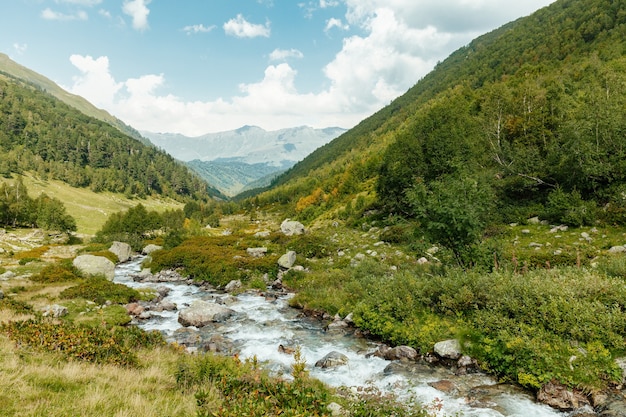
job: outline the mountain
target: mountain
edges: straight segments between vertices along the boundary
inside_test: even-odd
[[[85,187],[97,192],[107,191],[125,194],[129,197],[164,196],[183,201],[194,199],[207,199],[210,195],[223,197],[217,190],[209,189],[206,183],[191,173],[189,169],[162,151],[147,145],[126,134],[113,124],[88,115],[60,100],[32,81],[33,73],[17,66],[14,74],[0,73],[0,174],[8,178],[13,174],[32,173],[42,180],[58,179],[74,187]],[[86,104],[75,96],[67,96],[80,105]],[[36,77],[36,82],[42,82],[46,79]]]
[[[269,175],[279,173],[292,166],[318,148],[345,132],[345,130],[337,127],[321,129],[302,127],[283,129],[276,131],[267,131],[255,126],[245,126],[236,130],[208,134],[197,137],[188,137],[178,134],[140,132],[156,146],[163,149],[178,159],[184,161],[203,178],[227,195],[234,195],[246,188],[249,184]],[[268,185],[267,181],[261,183]]]
[[[110,114],[104,110],[98,108],[82,97],[68,92],[49,79],[11,60],[6,54],[0,53],[0,74],[19,80],[51,95],[63,102],[85,114],[107,123],[113,126],[129,136],[145,144],[149,144],[149,141],[142,137],[138,131]]]
[[[515,221],[538,215],[555,222],[588,223],[612,213],[625,219],[626,165],[626,149],[623,145],[626,97],[622,92],[626,87],[626,14],[620,2],[605,0],[559,0],[527,17],[519,19],[480,37],[456,51],[399,98],[336,139],[318,149],[275,180],[271,188],[257,196],[260,204],[280,202],[304,220],[337,215],[354,207],[357,197],[386,212],[423,220],[425,225],[445,208],[449,214],[468,211],[474,202],[487,221]],[[440,217],[442,229],[451,220]],[[480,201],[489,202],[492,207],[484,207]]]

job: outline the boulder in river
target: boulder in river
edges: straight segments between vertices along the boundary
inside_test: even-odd
[[[190,307],[179,312],[178,322],[184,326],[189,326],[202,327],[208,324],[218,322],[223,322],[235,314],[236,311],[213,302],[209,302],[198,300],[192,303]]]
[[[329,368],[333,368],[345,365],[347,364],[349,360],[347,356],[341,353],[336,351],[332,351],[319,360],[315,363],[315,367],[323,368],[324,369]]]
[[[120,263],[126,262],[130,259],[132,252],[131,246],[127,243],[122,242],[114,241],[109,250],[111,252],[116,255]]]
[[[550,382],[543,385],[537,394],[537,400],[540,402],[562,411],[572,411],[590,405],[590,404],[586,396],[582,393],[576,390],[572,391],[565,386],[556,382]]]
[[[91,276],[96,275],[104,275],[109,281],[113,280],[115,273],[115,264],[110,260],[105,257],[86,254],[85,255],[81,255],[75,258],[72,265],[77,268],[83,274]]]
[[[434,346],[434,352],[441,357],[447,359],[451,359],[456,360],[460,358],[462,354],[460,344],[458,340],[454,339],[437,342]]]

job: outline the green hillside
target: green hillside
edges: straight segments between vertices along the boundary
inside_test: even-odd
[[[0,175],[7,176],[32,171],[42,180],[53,179],[61,180],[74,187],[91,189],[96,192],[124,193],[128,197],[164,196],[180,200],[193,199],[207,199],[209,195],[222,196],[219,192],[211,189],[200,179],[166,153],[130,137],[108,123],[84,114],[47,93],[14,77],[0,76],[0,151],[4,157],[0,161]]]
[[[462,196],[484,202],[486,197],[490,204],[482,204],[473,215],[478,223],[519,221],[538,215],[553,222],[588,224],[597,220],[622,221],[626,172],[623,140],[626,127],[626,96],[622,93],[626,84],[626,13],[622,3],[605,0],[561,0],[527,17],[506,25],[473,41],[455,52],[402,96],[329,144],[319,149],[276,180],[270,190],[258,195],[259,204],[282,203],[292,215],[306,221],[338,215],[360,195],[378,208],[426,223],[436,217],[444,223],[445,215],[435,213],[432,206],[443,199],[463,201]],[[424,224],[436,235],[437,224]],[[455,190],[446,197],[443,190]]]
[[[140,133],[133,128],[110,114],[104,110],[99,109],[82,97],[68,92],[61,88],[55,83],[49,79],[13,61],[5,54],[0,53],[0,74],[12,78],[22,81],[53,96],[72,107],[87,115],[103,121],[115,127],[124,133],[148,145],[151,143],[139,134]]]

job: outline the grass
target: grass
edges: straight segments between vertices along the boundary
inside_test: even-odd
[[[83,235],[94,235],[102,226],[110,214],[128,209],[135,206],[140,202],[150,211],[162,212],[169,209],[182,209],[183,204],[170,199],[148,197],[144,200],[128,199],[122,194],[116,194],[108,192],[95,193],[87,188],[74,188],[60,181],[54,180],[42,181],[31,175],[24,175],[22,178],[31,198],[35,198],[42,193],[63,201],[68,213],[75,218],[77,225],[77,233]]]

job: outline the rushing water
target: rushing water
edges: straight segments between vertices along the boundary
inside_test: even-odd
[[[542,417],[566,415],[547,406],[535,403],[531,397],[518,390],[496,390],[470,404],[467,398],[468,393],[484,392],[497,383],[488,376],[480,374],[457,376],[450,370],[442,367],[417,366],[389,371],[389,361],[367,354],[375,351],[379,345],[366,339],[334,332],[326,332],[318,322],[300,317],[299,311],[288,307],[288,295],[271,301],[259,295],[246,293],[236,297],[236,302],[227,306],[237,312],[236,316],[212,329],[235,343],[240,356],[244,358],[256,356],[259,361],[267,362],[268,369],[288,375],[294,358],[278,351],[278,345],[299,346],[312,376],[332,386],[361,387],[374,387],[383,392],[390,392],[402,399],[413,400],[424,404],[443,405],[438,415],[487,416],[535,416]],[[217,295],[202,291],[198,287],[181,284],[161,283],[136,283],[130,276],[139,272],[143,258],[139,257],[130,262],[117,266],[115,281],[135,288],[167,286],[170,290],[165,300],[175,303],[182,310],[196,299],[208,299]],[[178,311],[152,312],[152,318],[139,322],[139,326],[147,330],[160,330],[168,339],[173,340],[174,332],[182,327],[178,322]],[[317,361],[332,351],[340,352],[350,358],[347,365],[331,369],[322,369],[311,366]],[[443,380],[453,381],[456,388],[447,394],[428,385]],[[470,388],[479,386],[484,388],[470,392]]]

